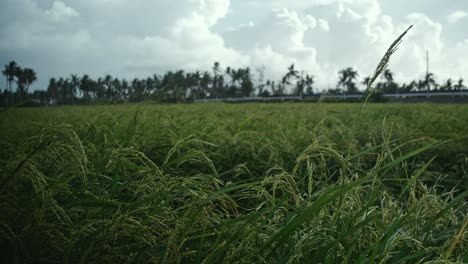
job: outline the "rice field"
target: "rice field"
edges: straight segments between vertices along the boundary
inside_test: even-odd
[[[1,263],[428,263],[468,263],[468,105],[400,104],[313,104],[280,104],[228,104],[80,106],[3,109],[0,113],[0,241]]]

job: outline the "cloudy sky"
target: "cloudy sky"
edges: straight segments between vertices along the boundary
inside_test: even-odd
[[[450,77],[468,79],[468,0],[234,0],[13,0],[0,0],[0,63],[5,64],[14,59],[23,67],[31,67],[38,72],[39,81],[34,88],[44,88],[50,77],[68,76],[73,73],[100,76],[107,74],[124,78],[143,77],[176,69],[195,70],[209,70],[215,60],[223,66],[241,67],[248,66],[254,69],[264,66],[266,78],[279,79],[285,72],[288,65],[295,63],[297,68],[314,75],[318,89],[336,86],[338,69],[350,66],[358,70],[361,78],[371,74],[380,58],[393,40],[410,25],[415,25],[392,60],[390,66],[398,81],[423,78],[425,70],[425,54],[428,49],[430,53],[430,68],[440,82]]]

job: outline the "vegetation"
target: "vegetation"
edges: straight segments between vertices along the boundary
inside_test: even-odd
[[[249,104],[245,105],[215,104],[163,105],[70,106],[47,108],[12,108],[0,112],[0,245],[3,250],[2,263],[146,263],[301,263],[313,260],[317,263],[466,263],[468,259],[468,189],[468,105],[416,105],[370,104],[361,109],[358,104],[297,104]]]
[[[36,72],[30,68],[23,68],[19,67],[15,61],[11,61],[7,66],[6,64],[2,73],[6,78],[6,88],[2,97],[1,103],[6,105],[10,105],[17,101],[21,101],[27,98],[29,90],[30,85],[37,80]],[[15,94],[12,90],[12,84],[16,79],[17,87],[16,85],[17,90]]]
[[[190,101],[194,99],[203,99],[258,96],[282,96],[286,95],[307,96],[313,95],[318,92],[314,87],[314,76],[296,69],[294,63],[287,68],[287,72],[280,81],[264,80],[264,68],[257,69],[257,76],[248,68],[237,68],[227,67],[223,70],[218,62],[214,63],[213,72],[186,72],[182,70],[167,73],[161,76],[156,74],[145,79],[135,79],[129,81],[108,75],[93,80],[89,75],[72,75],[67,78],[51,78],[46,90],[29,91],[29,87],[36,79],[36,73],[31,69],[20,69],[15,62],[11,61],[5,68],[3,72],[6,78],[7,89],[1,94],[0,101],[3,106],[31,100],[38,104],[110,103],[152,101],[177,103]],[[467,89],[461,78],[455,85],[451,79],[442,84],[438,84],[433,73],[428,73],[423,80],[417,81],[399,85],[394,79],[394,75],[389,69],[385,69],[379,82],[373,87],[377,93],[399,93],[461,91]],[[367,94],[367,85],[371,78],[366,76],[362,82],[364,89],[359,91],[358,71],[349,67],[339,71],[336,88],[329,89],[324,93],[335,94]],[[13,91],[13,82],[16,82],[17,92]]]

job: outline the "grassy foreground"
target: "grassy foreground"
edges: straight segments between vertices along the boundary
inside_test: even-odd
[[[11,109],[0,112],[0,243],[2,263],[262,263],[419,263],[431,261],[445,263],[468,261],[468,105],[366,105],[359,117],[360,105],[334,104],[205,104],[201,105],[136,105]]]

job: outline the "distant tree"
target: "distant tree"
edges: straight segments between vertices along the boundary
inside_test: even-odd
[[[465,89],[466,88],[463,83],[464,81],[463,79],[459,79],[456,85],[454,86],[455,90],[460,91]]]
[[[398,92],[398,86],[394,81],[393,73],[388,69],[386,69],[383,74],[382,77],[385,81],[384,83],[380,83],[377,85],[380,91],[384,93],[394,93]]]
[[[295,69],[295,64],[291,64],[287,69],[288,70],[286,74],[283,76],[282,81],[282,85],[286,87],[287,86],[288,86],[293,82],[299,78],[299,71]],[[297,91],[297,86],[296,89]]]
[[[209,86],[212,80],[211,76],[209,72],[204,72],[200,79],[199,80],[199,87],[201,95],[206,98],[207,97],[211,96],[210,92],[209,91]]]
[[[314,94],[313,89],[314,80],[312,75],[308,75],[308,73],[305,77],[305,84],[306,94],[309,95],[310,95]]]
[[[37,79],[37,75],[35,71],[33,69],[29,68],[25,68],[23,71],[25,76],[26,86],[26,93],[28,93],[30,88],[30,85],[36,81]]]
[[[57,102],[58,92],[58,84],[55,78],[51,78],[49,81],[48,89],[47,90],[47,94],[49,103],[52,102],[52,103],[56,103]]]
[[[224,79],[220,65],[220,63],[219,62],[215,62],[213,66],[213,70],[212,87],[212,93],[214,97],[222,97],[224,92],[223,91],[224,83]]]
[[[186,77],[185,77],[187,84],[188,96],[193,99],[197,99],[205,97],[204,96],[201,90],[200,84],[200,80],[201,76],[199,71],[195,71],[197,72],[190,73],[186,73]]]
[[[9,100],[8,98],[8,103],[10,104],[14,103],[12,101],[12,83],[15,79],[16,74],[18,69],[17,63],[14,61],[10,61],[9,64],[5,65],[4,69],[2,72],[6,79],[8,93]]]
[[[242,84],[242,81],[244,77],[244,74],[243,69],[240,68],[236,70],[234,69],[232,69],[232,84],[229,93],[230,96],[241,96],[242,94],[241,88]]]
[[[259,91],[259,96],[266,97],[270,96],[271,95],[269,89],[271,90],[271,81],[269,80],[267,80],[264,85],[262,90],[261,91],[260,93]]]
[[[112,99],[114,92],[113,81],[113,77],[109,74],[107,74],[104,78],[103,83],[104,91],[101,97],[103,96],[107,99],[109,100]]]
[[[89,99],[90,97],[89,95],[92,89],[93,89],[92,86],[93,85],[92,81],[89,76],[85,74],[81,79],[79,88],[82,92],[83,96],[85,99]]]
[[[112,82],[113,92],[111,96],[112,96],[112,100],[119,101],[123,100],[122,99],[122,85],[121,81],[117,78],[114,78]]]
[[[304,75],[304,72],[301,72],[301,73],[296,84],[296,89],[294,90],[294,94],[301,97],[305,94],[309,95],[313,94],[313,82],[314,84],[313,76],[307,75],[309,74]]]
[[[26,83],[27,83],[25,71],[19,67],[17,67],[15,71],[15,74],[17,86],[17,91],[16,95],[19,99],[20,101],[23,100],[26,94]]]
[[[365,77],[361,83],[363,86],[364,84],[364,86],[366,89],[371,79],[371,77]]]
[[[263,90],[264,90],[265,86],[264,79],[265,66],[260,66],[255,69],[258,74],[258,77],[256,81],[257,91],[258,89],[258,94],[259,96],[263,96],[265,94]]]
[[[452,79],[449,78],[446,82],[446,83],[441,86],[440,89],[443,91],[451,91],[453,88],[453,84]]]
[[[144,96],[146,98],[150,98],[153,93],[155,92],[156,88],[156,83],[154,79],[150,77],[147,77],[145,81],[145,85]]]
[[[240,89],[242,96],[248,97],[252,95],[255,89],[254,86],[252,79],[252,75],[249,67],[248,67],[244,69],[238,69],[239,74],[241,77],[240,76],[241,81],[241,85]]]
[[[71,75],[70,80],[70,84],[72,96],[72,103],[74,102],[77,91],[78,93],[80,82],[80,78],[76,75]]]
[[[358,76],[358,73],[353,68],[349,67],[339,71],[339,78],[338,87],[343,89],[347,91],[348,94],[353,94],[358,92],[358,90],[354,81]]]
[[[293,92],[294,95],[302,97],[304,94],[305,86],[306,86],[305,82],[305,78],[303,70],[300,75],[299,75],[297,79],[296,86]]]
[[[410,84],[408,84],[406,88],[408,92],[411,92],[418,89],[418,82],[417,82],[413,80],[413,81],[410,82]]]
[[[437,84],[435,80],[434,75],[433,73],[427,73],[425,76],[425,77],[422,84],[425,88],[427,92],[430,92],[432,87],[433,90],[436,90],[438,85]]]
[[[143,82],[140,80],[136,78],[134,78],[131,83],[131,86],[130,101],[137,102],[139,102],[143,100],[145,98],[143,97],[145,88]],[[172,75],[172,72],[169,72],[169,73],[165,75]]]
[[[130,87],[128,81],[124,79],[123,81],[122,79],[121,89],[121,93],[120,91],[121,96],[121,100],[126,101],[128,101],[130,92]]]
[[[91,96],[92,98],[101,99],[105,97],[105,89],[106,91],[105,82],[105,76],[104,78],[100,77],[99,76],[96,82],[95,82],[92,80],[90,80],[90,92],[92,92]],[[94,95],[94,96],[92,95],[93,93]]]
[[[179,70],[175,72],[170,71],[163,76],[161,83],[165,96],[165,100],[170,102],[177,103],[185,99],[187,92],[187,83],[185,77],[185,73],[183,70]],[[211,79],[209,79],[207,85],[211,84],[210,83]]]
[[[286,86],[284,82],[284,80],[282,80],[282,81],[275,84],[275,82],[272,82],[272,87],[273,95],[276,96],[281,96],[285,95],[285,92]]]
[[[61,97],[60,101],[62,104],[69,103],[70,103],[72,95],[72,90],[70,81],[67,79],[60,78],[58,82],[59,89],[61,92]]]
[[[426,90],[426,85],[424,81],[420,80],[417,82],[417,88],[419,92],[420,90],[420,92],[424,90],[425,88]]]

